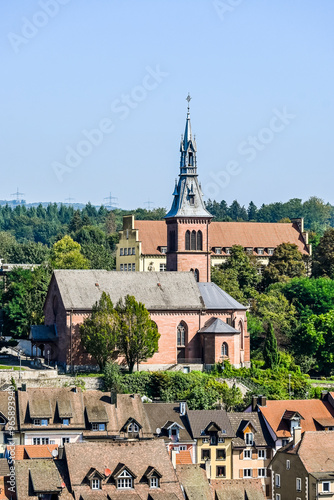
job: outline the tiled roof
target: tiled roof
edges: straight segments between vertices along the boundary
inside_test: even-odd
[[[215,491],[217,500],[243,500],[246,498],[249,500],[265,500],[266,498],[264,494],[262,484],[260,479],[235,479],[233,480],[212,480],[211,484]]]
[[[9,475],[10,471],[9,472],[9,467],[8,462],[6,458],[1,458],[0,461],[0,477],[4,477]]]
[[[114,472],[121,465],[129,469],[135,475],[133,492],[142,499],[147,498],[150,491],[148,482],[145,478],[148,467],[154,467],[161,474],[160,485],[160,492],[167,494],[174,494],[179,500],[184,499],[163,439],[123,442],[112,442],[72,443],[64,445],[71,485],[76,499],[90,492],[90,486],[84,482],[87,473],[93,468],[103,474],[107,468]],[[112,499],[118,494],[113,477],[102,482],[102,491],[109,494]]]
[[[289,421],[283,420],[284,413],[288,410],[293,412],[297,412],[304,418],[300,420],[302,431],[315,431],[319,429],[316,423],[316,420],[324,418],[329,419],[333,418],[333,427],[334,425],[334,409],[328,402],[314,399],[308,400],[287,400],[267,401],[266,406],[259,407],[259,409],[278,438],[287,438],[291,437]]]
[[[298,452],[298,454],[308,472],[325,472],[334,471],[334,431],[318,431],[316,432],[305,432],[302,437]]]
[[[179,465],[184,464],[182,465],[188,464],[192,464],[191,454],[190,451],[186,450],[182,450],[177,453],[176,454],[175,461],[176,465]]]
[[[292,243],[297,245],[299,250],[304,254],[308,254],[307,248],[296,223],[272,223],[250,222],[212,222],[209,227],[209,241],[210,249],[216,247],[229,248],[235,245],[240,245],[246,248],[275,248],[282,243]],[[139,230],[138,234],[138,238],[142,243],[142,253],[146,255],[160,255],[159,246],[167,246],[167,227],[165,221],[139,221],[135,220],[135,228]]]
[[[232,426],[234,432],[234,436],[232,442],[234,447],[244,447],[246,446],[242,430],[249,421],[255,431],[254,436],[255,447],[266,446],[273,447],[273,442],[263,418],[260,414],[254,412],[252,413],[240,413],[236,412],[234,413],[228,413],[228,417]]]
[[[162,430],[161,437],[166,441],[170,440],[166,426],[167,421],[169,421],[171,426],[175,422],[181,426],[179,430],[179,437],[180,441],[192,441],[191,432],[189,426],[188,421],[186,416],[180,416],[179,409],[179,405],[172,403],[145,403],[144,405],[153,433],[156,433],[156,429],[160,428]]]
[[[17,460],[30,459],[42,458],[46,458],[53,459],[52,451],[59,448],[57,444],[48,445],[16,445],[13,451],[13,446],[7,447],[7,453],[10,453],[15,461]]]
[[[233,437],[234,435],[233,430],[231,425],[226,410],[189,410],[188,415],[191,431],[191,433],[194,438],[198,438],[202,435],[205,430],[210,423],[215,423],[221,430],[217,435],[224,437]]]
[[[9,399],[10,392],[6,390],[2,390],[4,391],[0,391],[0,414],[4,417],[6,422],[5,426],[0,426],[1,430],[6,430],[8,426],[8,412],[9,408],[12,409],[12,407],[9,403]],[[12,427],[12,423],[15,431],[17,428],[17,419],[15,419],[15,421],[10,421]]]
[[[177,465],[176,472],[180,482],[185,490],[187,500],[213,500],[214,496],[213,490],[208,482],[205,470],[198,464],[193,464],[191,465]]]
[[[38,459],[34,460],[21,460],[15,463],[17,500],[38,500],[38,494],[42,492],[48,493],[53,492],[61,492],[61,496],[62,500],[73,500],[73,496],[69,493],[69,483],[66,466],[63,460],[54,461],[49,459]]]

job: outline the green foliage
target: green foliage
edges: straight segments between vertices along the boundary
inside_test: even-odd
[[[311,278],[295,278],[281,287],[281,291],[284,295],[294,306],[297,312],[298,317],[303,320],[313,314],[320,315],[334,309],[334,281],[327,278]]]
[[[99,301],[93,307],[91,316],[87,317],[80,327],[80,332],[82,344],[87,351],[95,358],[101,370],[104,368],[107,362],[117,358],[118,354],[116,347],[118,339],[118,334],[119,318],[114,308],[109,295],[103,292]]]
[[[315,250],[314,254],[313,263],[313,275],[316,277],[322,276],[326,276],[332,279],[334,278],[334,228],[328,228],[320,239],[319,243]]]
[[[43,307],[46,296],[51,274],[50,268],[41,266],[31,270],[16,268],[7,275],[7,287],[2,297],[4,319],[3,334],[5,335],[19,337],[27,337],[30,331],[31,325],[43,324],[44,320]]]
[[[82,255],[81,250],[81,245],[73,240],[70,236],[66,235],[64,237],[53,245],[51,253],[51,264],[54,269],[89,269],[89,261]]]
[[[263,356],[265,363],[265,367],[270,369],[274,369],[278,366],[279,362],[279,354],[277,346],[277,342],[272,324],[273,323],[269,323],[267,329],[267,333],[263,352]]]
[[[118,329],[119,327],[118,346],[120,351],[125,357],[130,373],[133,371],[134,365],[151,358],[154,353],[158,351],[158,343],[160,336],[156,323],[151,320],[149,313],[143,304],[135,300],[135,297],[127,295],[124,300],[119,301],[116,308],[119,318]]]
[[[122,376],[119,365],[117,363],[107,362],[104,368],[104,382],[105,386],[108,390],[112,390],[118,392],[116,393],[121,393],[123,389],[122,382]]]
[[[302,255],[297,246],[297,245],[289,243],[282,243],[275,248],[273,256],[270,259],[269,265],[265,269],[263,273],[263,281],[266,286],[278,282],[287,282],[290,278],[306,276],[306,270]]]

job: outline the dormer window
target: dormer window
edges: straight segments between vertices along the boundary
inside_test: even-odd
[[[117,487],[117,489],[132,489],[133,487],[133,478],[127,470],[125,469],[117,478],[117,483],[116,481]]]
[[[155,476],[154,476],[150,478],[149,485],[150,483],[150,488],[154,489],[155,488],[159,488],[159,478]]]
[[[270,256],[274,254],[274,248],[268,248],[267,252]]]
[[[231,247],[226,247],[225,250],[226,255],[230,255],[231,253]]]
[[[264,255],[264,248],[259,247],[258,249],[257,247],[257,254],[260,255]]]
[[[48,426],[48,419],[44,418],[40,419],[41,418],[37,418],[35,419],[34,420],[34,425],[37,426]]]
[[[162,254],[166,254],[167,250],[167,247],[166,246],[162,246],[160,247],[161,251]]]
[[[138,433],[139,431],[139,426],[134,422],[133,422],[129,424],[128,429],[128,433]]]
[[[68,426],[70,422],[69,419],[70,418],[64,418],[62,419],[62,423],[64,426]]]
[[[95,431],[105,431],[105,428],[106,424],[104,423],[92,423],[92,430]]]
[[[252,432],[249,432],[245,433],[245,441],[246,445],[251,445],[249,446],[253,445],[254,439],[253,433]]]
[[[248,254],[252,254],[253,252],[253,247],[247,247],[246,250],[247,255]]]
[[[215,253],[220,255],[222,252],[222,248],[220,247],[215,247]]]
[[[91,482],[91,489],[93,490],[97,490],[101,489],[101,483],[99,479],[92,479]]]
[[[33,424],[33,425],[37,426],[41,426],[41,419],[34,419]]]

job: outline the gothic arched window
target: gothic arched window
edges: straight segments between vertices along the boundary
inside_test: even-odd
[[[194,274],[196,281],[199,282],[199,270],[197,269],[195,269]]]
[[[196,232],[194,229],[191,234],[191,250],[196,250]]]
[[[203,242],[202,232],[200,231],[198,231],[197,234],[197,250],[202,250]]]
[[[228,344],[225,342],[224,342],[221,347],[221,356],[224,357],[228,357]]]
[[[187,328],[186,324],[183,322],[182,322],[178,325],[177,330],[177,346],[180,347],[185,346],[186,342],[186,338]]]
[[[188,229],[185,234],[185,250],[190,250],[190,232]]]
[[[240,321],[238,327],[239,325],[239,330],[241,334],[241,349],[244,349],[244,332],[243,323],[244,322]]]

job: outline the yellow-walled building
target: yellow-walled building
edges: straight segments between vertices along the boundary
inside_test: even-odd
[[[209,479],[232,479],[232,445],[233,431],[227,414],[225,410],[191,410],[187,413],[192,436],[196,441],[196,463],[200,464],[205,466]]]

